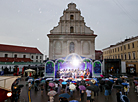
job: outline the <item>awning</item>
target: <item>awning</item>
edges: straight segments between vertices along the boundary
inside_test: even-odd
[[[0,76],[0,88],[3,89],[10,91],[11,91],[11,87],[13,83],[16,79],[20,78],[20,76]]]

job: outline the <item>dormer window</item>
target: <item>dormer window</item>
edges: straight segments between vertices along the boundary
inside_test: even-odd
[[[74,27],[70,27],[70,33],[74,33]]]
[[[73,20],[74,19],[74,15],[70,15],[70,20]]]

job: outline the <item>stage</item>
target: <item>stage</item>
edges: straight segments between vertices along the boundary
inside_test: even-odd
[[[57,59],[53,61],[54,60],[48,60],[45,65],[45,77],[63,78],[70,78],[77,79],[81,77],[79,76],[84,76],[85,78],[100,77],[100,76],[102,73],[102,71],[101,62],[97,60],[93,61],[92,59],[83,57],[78,55],[78,54],[73,53],[71,54],[66,57]]]

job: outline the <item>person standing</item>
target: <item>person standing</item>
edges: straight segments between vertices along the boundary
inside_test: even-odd
[[[118,89],[116,94],[117,98],[117,102],[122,102],[121,99],[121,94],[122,96],[121,89]]]
[[[94,91],[91,91],[91,101],[89,102],[94,102]]]
[[[58,83],[55,83],[55,91],[58,92]]]
[[[43,83],[42,85],[41,83],[41,95],[43,95],[44,87]]]
[[[84,90],[81,90],[81,100],[80,98],[81,102],[85,101],[84,100]]]
[[[87,102],[90,102],[91,98],[91,90],[86,90],[87,100]]]
[[[75,69],[75,79],[77,79],[77,71]]]
[[[124,87],[124,95],[126,95],[127,97],[128,92],[128,88],[126,84]]]

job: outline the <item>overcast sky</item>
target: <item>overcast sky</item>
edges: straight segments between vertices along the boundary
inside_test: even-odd
[[[67,7],[68,3],[74,2],[77,6],[77,8],[81,10],[81,15],[83,16],[87,26],[94,30],[95,34],[98,35],[96,38],[95,46],[97,50],[101,50],[111,45],[124,40],[127,36],[127,38],[134,36],[138,36],[138,0],[70,0],[17,0],[0,0],[0,43],[2,44],[19,45],[32,47],[36,47],[44,54],[48,55],[49,47],[49,41],[47,35],[53,27],[57,26],[58,23],[60,18],[63,14],[63,10],[68,8]]]

